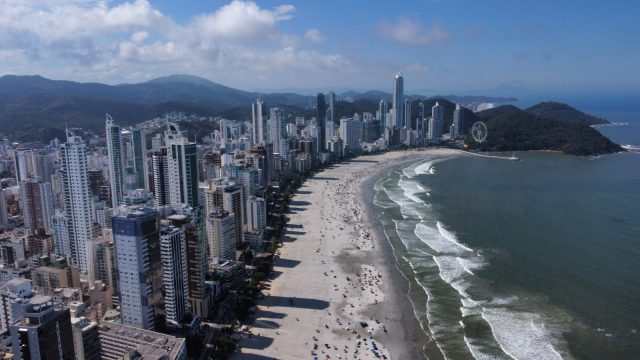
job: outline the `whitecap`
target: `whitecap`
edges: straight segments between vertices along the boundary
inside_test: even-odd
[[[454,241],[451,241],[445,237],[436,229],[430,227],[423,223],[417,223],[414,232],[424,243],[437,252],[447,254],[464,254],[471,250],[470,249]]]
[[[494,337],[504,352],[508,355],[515,359],[522,360],[532,359],[539,360],[557,360],[562,358],[559,352],[554,348],[553,344],[554,334],[551,334],[544,326],[538,314],[527,312],[514,311],[506,308],[496,308],[484,307],[481,315],[489,325]]]
[[[437,221],[437,227],[441,235],[447,240],[455,244],[463,249],[471,252],[473,250],[458,241],[457,238],[454,233],[448,231],[440,221]]]

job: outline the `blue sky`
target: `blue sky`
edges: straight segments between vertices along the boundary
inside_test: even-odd
[[[611,2],[590,1],[450,0],[395,1],[334,0],[314,1],[259,1],[255,2],[206,0],[157,1],[51,0],[0,0],[1,9],[8,9],[0,15],[0,73],[39,74],[52,78],[113,83],[136,82],[174,73],[191,73],[231,86],[249,90],[262,89],[390,88],[394,73],[402,69],[408,90],[429,90],[433,92],[471,92],[503,86],[549,91],[640,91],[640,1],[627,0]]]

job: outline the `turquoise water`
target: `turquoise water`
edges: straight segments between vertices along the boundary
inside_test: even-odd
[[[434,339],[426,351],[429,356],[453,359],[555,359],[566,358],[589,359],[640,359],[640,153],[628,153],[592,158],[581,158],[552,153],[518,153],[521,162],[467,156],[417,163],[392,172],[375,185],[376,210],[398,260],[398,266],[410,279],[412,301],[418,318]]]

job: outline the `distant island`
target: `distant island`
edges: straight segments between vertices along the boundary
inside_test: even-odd
[[[1,135],[20,141],[48,141],[56,137],[63,138],[65,126],[80,127],[98,133],[104,132],[104,113],[108,112],[124,125],[130,125],[161,116],[168,112],[181,112],[203,118],[184,125],[184,129],[204,137],[219,126],[208,118],[220,117],[246,121],[251,119],[250,105],[259,95],[269,107],[279,107],[284,109],[290,123],[298,116],[315,117],[315,109],[310,106],[316,100],[310,96],[291,93],[258,93],[235,89],[191,75],[173,75],[136,84],[111,85],[52,80],[39,76],[19,76],[7,75],[0,78],[0,121]],[[475,113],[467,109],[463,110],[465,134],[475,121],[482,120],[487,124],[489,135],[486,142],[477,145],[469,136],[467,143],[471,149],[482,151],[554,150],[574,155],[595,155],[619,152],[624,150],[594,129],[590,125],[608,124],[606,120],[586,114],[566,104],[555,102],[543,102],[523,110],[511,105],[504,105]],[[380,98],[385,99],[391,95],[377,90],[363,93],[350,92],[348,101],[337,101],[335,118],[352,117],[354,113],[370,112],[375,114]],[[412,113],[418,114],[418,104],[421,100],[428,111],[437,101],[444,107],[444,128],[446,134],[452,122],[456,101],[515,101],[515,98],[441,96],[428,98],[411,95]]]

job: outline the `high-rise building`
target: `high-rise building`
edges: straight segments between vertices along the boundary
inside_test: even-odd
[[[98,324],[98,329],[101,359],[109,360],[122,359],[151,359],[174,360],[187,360],[187,353],[185,343],[185,339],[150,331],[105,321]]]
[[[267,216],[266,211],[266,203],[265,199],[254,196],[249,196],[247,204],[247,225],[248,231],[264,230],[266,227]]]
[[[69,238],[69,227],[66,215],[65,213],[60,211],[61,210],[57,210],[52,219],[53,233],[55,253],[61,255],[68,257],[71,257],[70,243]]]
[[[31,234],[36,234],[43,231],[49,234],[53,233],[53,219],[54,213],[52,189],[50,182],[43,182],[32,178],[29,180],[20,182],[20,200],[22,205],[23,215],[25,226]]]
[[[325,143],[325,149],[328,149],[327,145],[330,140],[335,136],[336,128],[336,124],[333,122],[326,122],[325,127],[326,142]]]
[[[135,178],[134,189],[149,189],[146,161],[146,152],[147,150],[145,133],[143,127],[134,127],[131,129],[131,133],[133,156],[133,169]]]
[[[404,120],[404,85],[403,76],[400,71],[396,76],[394,80],[393,93],[393,98],[392,109],[394,114],[393,118],[395,122],[393,125],[397,128],[402,128],[402,123]]]
[[[386,101],[384,100],[380,100],[379,105],[379,107],[377,113],[379,124],[379,128],[381,133],[382,133],[384,128],[388,126],[386,122],[387,118],[388,109],[388,105]]]
[[[340,120],[340,137],[344,142],[344,147],[346,151],[358,151],[360,148],[359,140],[361,127],[360,122],[351,118],[347,119],[344,118]]]
[[[89,243],[93,241],[92,209],[87,172],[88,168],[85,144],[81,137],[67,132],[67,143],[61,145],[61,166],[60,170],[64,196],[64,207],[68,234],[67,238],[70,253],[73,264],[79,267],[80,271],[84,274],[88,273],[91,261],[88,251]]]
[[[30,298],[32,298],[35,294],[32,289],[31,280],[20,278],[16,278],[8,281],[0,288],[0,333],[5,333],[9,331],[11,324],[23,317],[25,312],[26,307]]]
[[[28,179],[32,170],[31,149],[25,148],[17,148],[14,154],[14,165],[16,176],[17,183],[18,182]]]
[[[116,302],[119,301],[118,295],[119,291],[117,277],[117,273],[115,269],[115,247],[113,241],[102,241],[97,243],[95,254],[96,273],[95,278],[105,284],[110,288],[111,288]]]
[[[51,180],[50,176],[53,174],[54,154],[42,149],[19,148],[15,150],[14,157],[14,165],[17,182],[28,180],[30,178],[36,177],[46,182],[50,182]]]
[[[54,172],[54,154],[50,153],[45,150],[40,149],[38,150],[33,150],[31,155],[32,163],[32,177],[37,178],[45,182],[51,182],[51,176]]]
[[[276,152],[283,156],[287,154],[289,149],[285,140],[286,139],[284,109],[278,108],[270,108],[269,131],[269,141],[273,144],[274,152]]]
[[[193,207],[197,207],[199,203],[198,196],[198,174],[197,151],[196,143],[188,140],[186,136],[182,134],[178,126],[173,123],[169,123],[167,131],[165,133],[165,141],[167,148],[168,174],[168,180],[170,199],[170,204],[175,206],[186,205]]]
[[[209,243],[209,251],[210,257],[226,260],[236,260],[235,252],[236,246],[236,236],[235,215],[221,208],[217,207],[210,210],[207,216],[207,228]]]
[[[34,287],[38,287],[40,292],[49,295],[53,293],[56,288],[80,288],[80,276],[77,268],[69,265],[65,257],[54,257],[51,261],[45,262],[33,270],[31,275]]]
[[[454,139],[461,137],[463,133],[463,129],[464,123],[463,114],[464,114],[460,104],[456,104],[456,107],[453,114],[453,121],[452,128],[454,129],[454,133],[450,133],[451,138]]]
[[[125,192],[124,171],[123,145],[121,128],[114,124],[112,117],[108,114],[106,114],[106,138],[109,163],[109,176],[111,189],[112,207],[118,207],[122,202],[122,198]]]
[[[69,309],[59,307],[51,297],[38,295],[30,299],[23,318],[11,325],[10,329],[13,354],[16,359],[70,360],[75,358],[74,345]]]
[[[177,325],[183,320],[187,310],[188,300],[188,284],[187,265],[186,246],[184,230],[181,228],[166,226],[160,229],[160,240],[161,256],[163,271],[165,317],[168,324]]]
[[[428,139],[432,141],[436,141],[441,139],[443,133],[444,121],[444,110],[442,106],[437,102],[432,108],[432,116],[429,122],[429,130]]]
[[[324,94],[319,92],[316,97],[316,125],[318,129],[318,140],[319,152],[323,152],[325,148],[326,144],[326,130],[325,125],[326,121],[327,105]]]
[[[169,174],[167,152],[167,148],[163,147],[160,150],[152,154],[152,166],[153,186],[153,190],[157,206],[167,205],[170,204]]]
[[[8,225],[8,221],[9,219],[7,205],[6,193],[5,189],[0,189],[0,226],[4,226]]]
[[[88,171],[89,191],[91,196],[98,197],[100,194],[100,188],[104,183],[102,170],[98,169],[90,169]]]
[[[75,360],[100,360],[100,347],[98,331],[98,323],[90,321],[84,317],[75,317],[71,319],[75,354]]]
[[[183,226],[187,245],[187,272],[189,284],[189,300],[193,314],[199,317],[204,318],[208,317],[211,308],[210,297],[205,281],[208,268],[208,245],[202,211],[201,209],[196,209],[194,215],[190,221]]]
[[[252,105],[252,138],[253,144],[263,144],[265,137],[263,111],[263,101],[259,98]]]
[[[325,122],[328,123],[330,122],[335,124],[335,108],[337,99],[336,98],[336,94],[332,91],[330,91],[327,95],[327,110],[326,115]],[[325,134],[325,146],[327,141],[332,138],[333,134]]]
[[[417,118],[416,119],[416,126],[418,133],[418,145],[423,145],[426,139],[425,126],[425,109],[424,102],[419,101],[421,102],[418,103],[419,109],[419,113]]]
[[[112,225],[115,248],[115,264],[120,290],[119,302],[121,310],[121,319],[124,324],[146,329],[155,329],[155,316],[162,297],[162,268],[158,222],[158,214],[155,210],[144,208],[136,210],[124,208],[119,208],[125,213],[112,217]]]
[[[242,231],[244,222],[243,217],[243,189],[235,184],[219,179],[208,181],[204,184],[205,208],[207,215],[217,208],[221,208],[234,215],[235,226],[236,230],[234,234],[236,237],[236,245],[242,244]],[[210,242],[211,229],[207,228],[208,237]]]
[[[404,106],[404,122],[403,127],[406,129],[415,129],[412,125],[412,111],[411,107],[412,103],[409,99],[405,99],[403,106]]]

